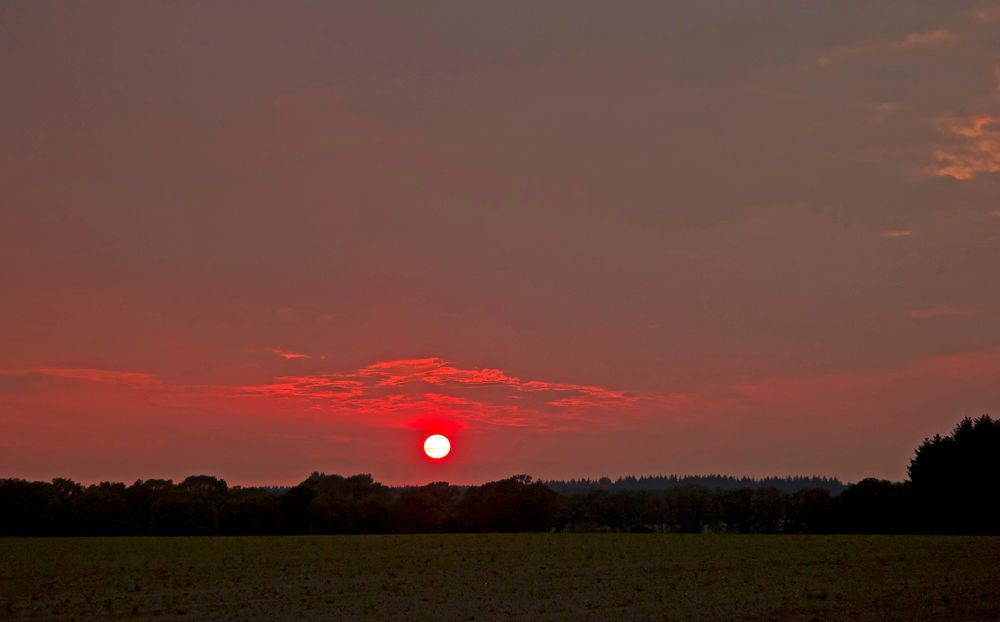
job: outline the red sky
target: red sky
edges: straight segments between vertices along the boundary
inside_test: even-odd
[[[655,473],[804,474],[901,479],[916,443],[1000,404],[1000,67],[1000,2],[915,2],[897,5],[709,2],[675,6],[643,1],[624,8],[588,1],[521,5],[384,2],[103,3],[84,7],[49,2],[8,2],[0,6],[0,284],[0,477],[134,480],[211,472],[235,483],[295,483],[311,472],[368,473],[387,482],[477,482],[522,472],[545,478]],[[423,433],[450,431],[455,453],[440,464],[420,459]]]

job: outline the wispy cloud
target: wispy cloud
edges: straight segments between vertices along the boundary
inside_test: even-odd
[[[910,230],[887,230],[882,233],[882,237],[889,238],[907,238],[912,236],[913,232]]]
[[[926,32],[911,33],[892,43],[892,47],[903,50],[921,48],[936,47],[954,44],[959,41],[958,35],[951,31],[946,29],[940,29]]]
[[[816,60],[816,65],[822,68],[828,67],[875,55],[890,53],[904,53],[918,50],[942,47],[953,45],[960,41],[959,35],[949,29],[938,29],[930,31],[910,33],[895,39],[872,40],[849,44],[830,48],[821,53]]]
[[[282,349],[276,348],[271,348],[266,351],[277,355],[287,360],[301,359],[305,359],[312,358],[311,356],[306,354],[292,351],[287,351]]]
[[[76,368],[43,367],[39,368],[15,369],[0,370],[0,376],[12,376],[16,377],[31,376],[39,376],[59,379],[74,380],[98,383],[109,383],[148,387],[157,386],[162,386],[162,381],[154,375],[146,373],[89,368]]]
[[[976,20],[982,23],[991,23],[999,19],[1000,19],[1000,4],[990,3],[986,3],[972,10],[972,17]]]

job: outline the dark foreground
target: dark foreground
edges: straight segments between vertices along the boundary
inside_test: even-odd
[[[441,620],[543,619],[712,620],[1000,620],[1000,537],[618,535],[526,534],[522,535],[437,535],[225,538],[0,539],[0,620],[263,620],[420,619]]]

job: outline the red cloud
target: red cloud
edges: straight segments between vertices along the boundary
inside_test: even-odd
[[[588,419],[598,411],[612,410],[623,414],[644,405],[666,402],[662,396],[640,394],[594,386],[536,380],[525,380],[494,368],[460,368],[440,358],[431,357],[377,362],[352,372],[302,376],[282,376],[272,383],[239,387],[233,393],[240,395],[260,395],[302,402],[310,408],[368,415],[448,416],[498,425],[557,427],[573,420]],[[593,421],[605,419],[594,416]]]

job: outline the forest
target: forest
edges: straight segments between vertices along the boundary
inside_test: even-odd
[[[169,480],[139,480],[131,484],[104,482],[86,487],[66,478],[37,483],[16,479],[0,479],[0,536],[228,535],[525,532],[692,532],[739,533],[1000,534],[1000,421],[986,415],[962,420],[950,435],[930,437],[917,447],[904,482],[867,479],[845,486],[836,480],[821,478],[751,479],[720,476],[634,478],[541,482],[523,474],[475,486],[456,486],[442,481],[418,487],[389,488],[366,474],[345,476],[315,473],[291,488],[230,487],[223,479],[199,474],[175,483]]]

